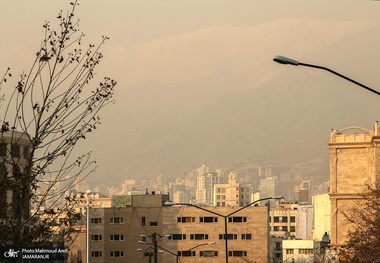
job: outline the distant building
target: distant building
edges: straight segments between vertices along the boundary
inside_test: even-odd
[[[376,123],[373,131],[358,127],[350,127],[340,130],[331,132],[331,140],[329,144],[330,152],[330,190],[331,212],[331,243],[332,247],[339,247],[345,244],[347,232],[351,226],[347,222],[344,213],[348,212],[349,207],[363,200],[361,195],[365,190],[367,184],[375,182],[379,178],[380,170],[380,149],[378,146],[380,143],[380,125]]]
[[[260,179],[260,183],[259,188],[261,194],[261,198],[264,198],[276,196],[277,191],[278,181],[277,177],[267,177],[264,179]]]
[[[221,175],[215,172],[209,172],[199,176],[197,176],[196,204],[207,205],[213,205],[214,190],[214,186],[217,184],[225,183]]]
[[[316,222],[314,225],[313,238],[314,240],[321,241],[323,236],[326,231],[329,236],[331,235],[331,205],[328,192],[327,193],[319,195],[313,196],[314,214],[314,222]]]
[[[243,206],[247,205],[251,203],[251,197],[252,189],[251,184],[245,184],[237,183],[235,175],[236,174],[230,173],[229,176],[228,184],[217,184],[213,187],[215,188],[214,193],[214,203],[213,205],[218,207],[221,206]]]

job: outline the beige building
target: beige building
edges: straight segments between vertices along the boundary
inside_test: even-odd
[[[223,179],[221,175],[216,172],[209,172],[198,176],[197,177],[196,202],[198,204],[205,205],[210,206],[208,205],[213,205],[214,189],[214,185],[218,184],[223,183]]]
[[[277,208],[270,208],[270,235],[281,236],[289,235],[293,238],[297,236],[298,212],[298,203],[290,203],[280,202]]]
[[[192,207],[164,206],[165,202],[169,199],[169,195],[138,195],[132,197],[131,205],[125,207],[95,208],[90,209],[89,245],[90,263],[107,262],[131,262],[135,263],[149,262],[149,257],[152,257],[152,237],[156,232],[159,246],[173,253],[163,252],[158,254],[158,262],[175,263],[177,254],[181,262],[225,262],[224,218],[220,217],[208,212]],[[228,237],[229,257],[232,262],[251,262],[262,263],[267,262],[268,254],[268,207],[249,207],[228,218]],[[232,207],[204,207],[222,215],[227,215],[237,210]],[[137,241],[143,241],[149,244],[141,244]],[[213,242],[216,244],[207,244]]]
[[[377,122],[373,130],[369,130],[358,127],[350,127],[337,131],[331,132],[331,140],[329,144],[330,152],[330,190],[331,212],[331,246],[336,247],[344,245],[347,232],[350,226],[346,221],[345,212],[353,205],[362,199],[360,195],[364,191],[367,184],[376,180],[380,170],[380,127]]]
[[[312,240],[283,240],[282,242],[283,256],[283,261],[281,262],[288,263],[313,263],[314,261],[314,241]]]
[[[229,176],[228,184],[217,184],[213,187],[215,188],[214,193],[214,206],[232,206],[230,207],[237,206],[243,206],[247,205],[251,203],[251,197],[252,189],[251,184],[243,184],[237,183],[235,174],[230,173]]]

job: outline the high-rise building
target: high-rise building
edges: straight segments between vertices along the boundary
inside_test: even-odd
[[[213,205],[214,189],[214,185],[224,183],[223,179],[221,175],[215,172],[209,172],[202,175],[198,176],[197,177],[197,182],[196,199],[196,203],[204,205]]]
[[[361,194],[365,191],[367,184],[375,182],[379,178],[380,166],[380,125],[376,123],[373,131],[358,127],[348,127],[331,133],[331,140],[329,144],[330,152],[330,191],[331,213],[331,246],[338,247],[345,245],[346,235],[351,225],[347,223],[345,214],[349,208],[362,200]]]

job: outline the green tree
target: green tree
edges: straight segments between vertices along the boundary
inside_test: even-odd
[[[0,155],[0,187],[1,197],[0,208],[3,212],[0,216],[0,245],[33,245],[46,244],[55,234],[64,239],[70,235],[70,226],[79,218],[73,207],[75,200],[66,197],[66,202],[61,202],[66,192],[95,169],[96,165],[91,156],[91,152],[79,154],[74,150],[80,141],[86,139],[87,135],[95,130],[100,123],[99,111],[112,101],[116,82],[107,76],[97,85],[92,84],[96,67],[103,57],[100,49],[107,39],[104,35],[98,45],[84,45],[84,34],[78,30],[79,22],[74,16],[78,3],[74,1],[69,11],[59,13],[57,17],[57,30],[53,29],[48,21],[43,25],[44,31],[43,39],[30,69],[18,80],[12,93],[1,108]],[[8,69],[0,84],[9,84],[10,73]],[[52,227],[53,221],[60,219],[60,226]],[[48,203],[49,207],[42,209]]]
[[[370,184],[362,196],[363,200],[349,210],[346,217],[351,224],[352,222],[352,229],[348,233],[347,245],[343,252],[344,262],[366,263],[371,262],[373,263],[380,262],[380,183],[378,182],[372,186]]]

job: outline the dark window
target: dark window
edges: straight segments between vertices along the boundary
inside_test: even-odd
[[[279,231],[279,226],[274,226],[274,231]]]
[[[282,231],[288,231],[288,227],[286,226],[282,226]]]
[[[294,254],[294,249],[286,249],[286,254]]]
[[[294,223],[296,220],[295,221],[295,216],[291,216],[290,218],[290,222]]]
[[[154,253],[153,255],[153,252],[144,252],[144,256],[147,257],[153,257]]]
[[[245,217],[230,217],[228,218],[229,222],[237,223],[246,222],[247,222],[247,218]]]
[[[229,256],[232,257],[240,257],[247,256],[247,251],[238,251],[234,250],[236,251],[229,251]]]
[[[94,241],[101,241],[102,239],[102,235],[91,235],[91,240]]]
[[[192,240],[196,239],[194,240],[203,240],[208,239],[208,234],[190,234],[190,239]]]
[[[141,224],[142,226],[146,226],[146,217],[141,217]]]
[[[218,256],[218,251],[200,251],[200,257],[213,257]]]
[[[153,227],[154,227],[158,226],[158,222],[156,221],[152,221],[151,223],[150,221],[150,226]]]
[[[281,253],[275,253],[275,257],[278,258],[282,257],[281,256]]]
[[[276,242],[276,250],[282,250],[282,242]]]
[[[177,222],[180,223],[188,223],[195,222],[195,217],[177,217]]]
[[[92,218],[90,219],[91,223],[92,224],[101,224],[102,222],[102,218]]]
[[[6,156],[7,154],[7,144],[3,143],[0,143],[0,156]]]
[[[279,217],[274,217],[274,222],[279,222]]]
[[[227,238],[228,240],[237,239],[237,234],[227,234]],[[225,234],[219,234],[219,239],[222,240],[220,239],[225,239],[224,236],[225,238]]]
[[[20,145],[14,144],[15,145],[11,145],[11,151],[12,157],[16,158],[20,158]]]
[[[122,241],[124,240],[124,236],[122,235],[116,234],[114,235],[110,235],[110,240],[113,241]]]
[[[290,232],[296,232],[296,230],[295,226],[290,226]]]
[[[205,223],[209,223],[218,222],[218,218],[216,217],[200,217],[200,222],[203,223],[201,222]]]
[[[251,240],[252,239],[252,235],[250,234],[242,234],[241,237],[242,240]]]
[[[195,256],[195,251],[178,251],[178,256],[186,257],[190,257]]]
[[[168,238],[171,240],[185,240],[186,238],[186,234],[170,234],[172,235]]]
[[[110,257],[123,257],[124,256],[124,252],[122,251],[110,251]]]
[[[94,257],[102,257],[102,252],[100,251],[91,251],[91,256]]]
[[[123,224],[124,222],[123,223],[123,218],[121,217],[113,217],[115,218],[110,218],[110,224]]]
[[[24,146],[23,149],[23,156],[26,161],[29,157],[29,153],[30,149],[29,151],[29,146]]]
[[[288,222],[288,217],[282,217],[282,222]]]

